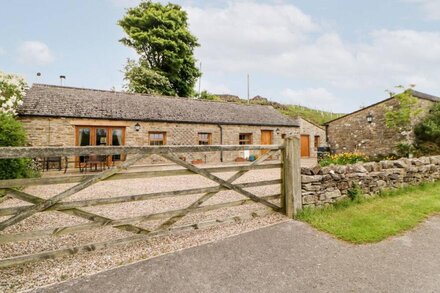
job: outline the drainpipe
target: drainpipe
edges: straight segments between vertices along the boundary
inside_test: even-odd
[[[51,120],[49,117],[48,122],[48,146],[52,145],[51,144]]]
[[[329,124],[326,124],[325,126],[325,130],[326,144],[326,148],[327,146],[331,154],[332,153],[333,153],[329,140],[328,132],[329,126]]]
[[[220,144],[223,145],[223,129],[221,125],[220,124],[216,125],[219,127],[220,131]],[[223,162],[223,151],[220,151],[220,161]]]

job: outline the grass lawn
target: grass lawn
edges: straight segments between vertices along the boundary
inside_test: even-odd
[[[358,244],[378,242],[391,236],[401,233],[414,227],[428,217],[435,214],[440,213],[440,182],[437,182],[384,192],[380,195],[376,197],[351,201],[347,200],[325,208],[319,209],[306,209],[302,211],[298,218],[310,224],[319,230],[327,232],[343,240]]]

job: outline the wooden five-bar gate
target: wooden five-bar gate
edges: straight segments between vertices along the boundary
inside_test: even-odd
[[[9,147],[0,148],[0,159],[31,158],[65,156],[107,155],[122,154],[127,155],[127,160],[120,165],[96,174],[82,174],[23,179],[0,180],[0,245],[10,242],[16,242],[88,231],[104,227],[108,227],[132,233],[132,236],[76,246],[0,259],[0,268],[41,260],[67,256],[79,253],[107,248],[177,231],[206,227],[236,220],[237,217],[179,226],[174,224],[190,213],[199,213],[256,202],[265,206],[274,211],[283,213],[292,218],[302,206],[300,180],[300,151],[299,138],[287,137],[283,145],[244,145],[224,146],[220,145],[198,146],[90,147]],[[123,196],[66,201],[71,196],[101,181],[185,175],[198,174],[215,182],[218,186]],[[184,209],[163,212],[132,217],[114,219],[84,210],[83,208],[104,205],[113,205],[132,202],[192,195],[204,194]],[[226,151],[243,151],[245,150],[267,150],[258,159],[248,164],[204,168],[193,165],[177,157],[179,153]],[[88,220],[84,223],[48,229],[10,233],[6,229],[36,214],[45,212],[58,212]],[[158,155],[184,168],[172,170],[156,170],[126,171],[131,166],[150,155]],[[77,183],[77,184],[47,199],[24,192],[23,187],[34,185],[48,185],[61,183]],[[271,169],[280,167],[281,179],[236,184],[235,181],[251,170]],[[247,198],[245,199],[206,205],[202,205],[222,190],[231,190]],[[270,185],[281,184],[280,194],[264,196],[257,196],[245,188]],[[18,199],[32,205],[2,207],[1,203],[10,198]],[[138,226],[141,222],[163,220],[156,228],[151,230]],[[261,163],[281,150],[281,162]],[[225,180],[213,174],[215,173],[238,171],[232,176]],[[280,204],[273,203],[276,198],[280,198]]]

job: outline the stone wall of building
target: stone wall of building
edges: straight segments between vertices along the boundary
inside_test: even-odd
[[[394,161],[388,161],[374,162],[343,166],[337,166],[333,165],[328,167],[302,168],[301,172],[302,188],[302,198],[304,206],[320,206],[333,203],[337,201],[348,197],[348,192],[356,186],[362,189],[363,193],[367,195],[373,195],[384,189],[403,187],[409,185],[440,180],[440,156],[434,156],[411,159],[402,159]]]
[[[319,142],[318,147],[327,145],[326,138],[326,132],[324,128],[320,126],[301,118],[298,119],[300,126],[300,134],[303,135],[308,135],[309,137],[309,148],[310,157],[312,158],[316,158],[317,156],[317,149],[314,142],[316,137],[319,137]]]
[[[121,127],[125,129],[125,145],[132,146],[142,146],[149,145],[149,132],[166,132],[166,145],[198,145],[198,132],[211,133],[211,144],[216,145],[239,145],[239,133],[252,133],[252,144],[261,144],[261,130],[272,130],[272,144],[283,144],[282,135],[299,135],[299,128],[295,127],[274,127],[234,125],[193,124],[183,123],[147,122],[85,119],[59,118],[37,117],[22,117],[20,119],[27,133],[30,145],[35,146],[75,146],[75,126],[88,126]],[[207,163],[221,162],[220,161],[222,155],[224,162],[233,161],[238,157],[244,157],[244,152],[207,152],[203,153],[198,153],[178,154],[185,157],[187,161],[200,160]],[[164,162],[164,160],[157,156],[153,156],[148,162]],[[249,154],[260,155],[261,151],[251,151]],[[135,127],[136,122],[140,124],[140,130],[136,132]],[[276,155],[272,158],[277,159],[279,155]]]
[[[353,113],[329,123],[327,127],[327,137],[329,145],[333,153],[353,152],[358,151],[371,156],[382,155],[387,155],[395,152],[395,146],[406,138],[398,131],[386,127],[385,120],[385,114],[387,110],[398,107],[398,101],[395,99],[390,99],[383,102]],[[434,102],[423,99],[418,99],[420,107],[424,110],[423,114],[418,117],[414,122],[414,124],[420,121],[427,112],[432,108]],[[373,116],[373,123],[367,123],[367,116],[370,112]]]

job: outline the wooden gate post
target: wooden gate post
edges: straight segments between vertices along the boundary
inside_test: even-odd
[[[288,218],[295,218],[297,214],[302,208],[301,178],[301,167],[300,144],[299,138],[295,137],[286,137],[284,144],[284,148],[282,152],[283,169],[282,174],[283,178],[282,179],[283,183],[282,190],[282,198],[284,201],[285,212]]]
[[[9,198],[7,196],[7,190],[5,189],[1,189],[0,187],[0,204]]]

